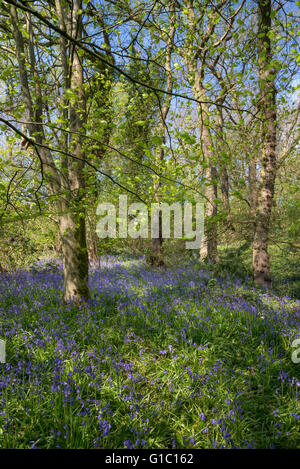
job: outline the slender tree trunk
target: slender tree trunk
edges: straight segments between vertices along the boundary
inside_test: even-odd
[[[87,216],[86,220],[87,236],[87,242],[88,254],[89,262],[90,264],[94,264],[99,263],[98,246],[98,238],[96,234],[96,221],[95,217],[91,216]]]
[[[162,267],[165,265],[164,262],[162,250],[163,245],[162,230],[162,219],[161,212],[159,212],[159,216],[158,220],[159,226],[159,235],[157,238],[153,238],[152,241],[152,250],[150,258],[150,264],[156,267]],[[158,181],[154,183],[154,196],[155,202],[159,204],[161,201],[160,195],[160,191],[161,183],[159,178]]]
[[[24,39],[19,26],[17,11],[15,7],[11,5],[10,12],[16,48],[16,55],[20,80],[20,85],[25,106],[25,118],[26,122],[25,127],[30,137],[39,145],[45,143],[45,136],[43,126],[41,123],[42,108],[42,101],[41,90],[39,84],[39,79],[36,67],[33,47],[31,30],[29,28],[29,35],[28,40],[31,70],[34,78],[36,98],[36,103],[33,102],[30,90],[27,69]],[[59,190],[60,184],[60,177],[52,157],[51,152],[46,148],[40,146],[35,148],[39,158],[43,174],[51,194],[55,194]],[[30,27],[30,23],[27,16],[27,23]]]
[[[200,250],[200,260],[206,260],[210,262],[216,262],[220,259],[218,258],[217,239],[217,228],[216,223],[214,219],[217,213],[217,208],[215,200],[217,197],[217,187],[215,182],[217,178],[216,167],[210,162],[207,167],[205,173],[206,178],[205,179],[206,183],[205,190],[206,201],[205,214],[205,230],[203,244]]]
[[[192,82],[193,92],[194,96],[199,102],[197,106],[198,112],[200,134],[202,141],[202,148],[203,158],[205,165],[205,196],[206,200],[205,215],[205,229],[203,243],[200,249],[200,259],[215,263],[219,260],[218,256],[217,241],[217,226],[214,218],[217,214],[217,207],[216,203],[217,193],[217,172],[213,156],[213,143],[209,127],[206,122],[209,120],[209,108],[207,104],[207,98],[204,86],[204,72],[203,67],[199,72],[197,58],[195,54],[193,38],[195,34],[196,23],[196,19],[194,11],[193,2],[189,0],[188,4],[189,8],[189,37],[187,41],[184,59],[186,63],[189,74],[193,77]]]
[[[232,222],[231,214],[231,210],[229,198],[229,180],[228,171],[226,166],[221,167],[220,181],[221,179],[221,195],[222,203],[223,207],[227,214],[226,217],[225,221],[227,229],[227,232],[230,238],[233,239],[235,235],[235,229]]]
[[[255,282],[264,286],[270,286],[271,282],[270,269],[270,263],[268,251],[268,241],[270,222],[274,193],[274,188],[276,173],[276,91],[274,82],[275,76],[275,72],[272,66],[272,61],[271,42],[269,34],[271,30],[271,21],[272,5],[271,0],[258,0],[258,16],[259,20],[258,43],[259,67],[260,105],[262,125],[261,175],[257,202],[255,231],[253,243],[253,274]]]
[[[205,165],[205,189],[204,194],[206,199],[205,216],[205,230],[203,243],[200,249],[200,259],[209,261],[210,262],[215,262],[219,261],[217,243],[217,225],[214,218],[217,214],[217,207],[216,203],[217,195],[217,172],[213,157],[213,144],[209,128],[205,122],[209,117],[209,111],[208,107],[204,102],[207,100],[201,77],[199,72],[195,63],[187,59],[188,68],[194,75],[194,81],[193,90],[195,98],[204,103],[203,104],[198,104],[198,110],[200,133],[202,140],[202,148],[203,158]]]
[[[169,1],[170,17],[170,30],[167,45],[165,64],[165,68],[167,80],[166,89],[168,93],[172,93],[173,85],[171,63],[171,57],[174,45],[175,27],[175,2],[172,0]],[[162,250],[163,245],[162,230],[162,221],[161,212],[159,212],[159,238],[152,238],[152,250],[150,258],[150,263],[156,267],[160,267],[164,266],[164,262]],[[169,112],[171,101],[171,94],[166,94],[162,108],[160,111],[159,122],[157,130],[158,137],[161,137],[161,145],[165,144],[166,136],[166,120]],[[154,184],[154,197],[156,204],[161,202],[160,190],[161,188],[161,180],[158,175]],[[157,151],[157,157],[158,167],[160,168],[164,158],[164,151],[162,146],[160,146]]]
[[[219,133],[217,141],[217,152],[219,156],[219,160],[220,186],[220,190],[223,208],[227,214],[226,217],[225,222],[228,234],[229,234],[230,238],[233,238],[235,234],[235,229],[232,223],[231,216],[231,210],[229,198],[229,177],[228,173],[227,162],[222,160],[222,152],[225,148],[224,141],[224,121],[221,107],[218,111],[219,111],[219,126]]]
[[[252,223],[251,238],[252,243],[254,238],[255,232],[255,222],[257,206],[258,191],[257,182],[257,159],[254,155],[250,160],[248,168],[248,190],[249,196],[248,196],[250,207],[250,215]]]

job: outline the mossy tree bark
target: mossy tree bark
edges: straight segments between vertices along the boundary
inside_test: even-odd
[[[259,77],[260,99],[259,105],[262,122],[262,145],[260,162],[261,168],[261,172],[258,193],[255,222],[255,230],[253,244],[253,275],[255,282],[266,287],[271,286],[270,265],[270,261],[268,251],[268,242],[271,216],[274,193],[274,188],[276,173],[276,95],[275,80],[276,72],[272,63],[272,52],[270,35],[271,29],[272,4],[271,0],[258,0],[258,18],[259,22],[258,43]]]

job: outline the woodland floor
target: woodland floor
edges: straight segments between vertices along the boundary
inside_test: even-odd
[[[299,335],[300,301],[294,297],[269,293],[256,289],[246,277],[242,280],[217,273],[195,261],[177,268],[156,270],[149,269],[141,259],[124,260],[114,257],[104,257],[99,267],[93,269],[90,278],[92,298],[84,307],[61,304],[62,274],[59,262],[41,263],[28,270],[2,276],[0,280],[0,337],[6,340],[6,364],[0,364],[0,448],[293,448],[300,448],[300,364],[292,361],[292,343]]]

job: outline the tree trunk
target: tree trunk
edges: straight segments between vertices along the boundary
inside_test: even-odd
[[[173,89],[173,85],[171,63],[171,57],[174,45],[175,28],[175,2],[172,0],[169,1],[170,17],[170,30],[167,45],[165,64],[165,68],[167,81],[166,86],[166,90],[168,94],[164,97],[164,102],[162,107],[160,110],[159,122],[157,130],[158,137],[161,137],[161,145],[165,144],[166,136],[166,120],[170,109],[171,101],[171,93]],[[159,237],[152,239],[152,250],[150,260],[151,265],[158,267],[164,266],[164,262],[162,250],[163,243],[162,232],[162,221],[161,212],[159,212]],[[160,190],[161,186],[161,179],[158,175],[154,185],[154,197],[156,204],[161,202]],[[164,158],[164,150],[162,146],[159,146],[157,153],[157,159],[159,170]]]
[[[203,104],[198,104],[198,109],[200,132],[202,139],[202,148],[203,158],[205,165],[205,189],[204,194],[206,199],[205,214],[205,230],[202,247],[200,249],[200,259],[209,261],[210,262],[218,262],[217,233],[217,226],[214,218],[217,214],[217,207],[216,203],[217,195],[217,172],[215,164],[213,160],[213,144],[209,128],[204,122],[205,119],[208,119],[209,113],[208,107],[205,103],[206,99],[205,91],[202,84],[200,75],[194,63],[189,62],[188,65],[189,70],[193,72],[195,77],[195,80],[193,88],[195,98],[203,102]]]
[[[258,0],[258,16],[259,20],[258,43],[259,67],[260,107],[262,123],[261,175],[258,196],[255,225],[255,231],[253,243],[253,274],[255,282],[266,287],[271,286],[270,263],[268,251],[268,241],[270,222],[274,193],[274,188],[276,173],[276,91],[274,82],[275,76],[275,72],[272,66],[272,62],[271,41],[269,35],[271,28],[271,19],[272,5],[271,0]]]
[[[188,2],[189,8],[189,37],[187,41],[184,59],[189,73],[192,78],[193,95],[199,102],[197,105],[200,134],[202,141],[202,152],[205,165],[205,188],[204,195],[206,200],[205,213],[205,227],[203,243],[200,249],[200,259],[215,263],[219,260],[218,256],[217,241],[217,226],[214,218],[217,214],[217,207],[216,203],[217,193],[217,172],[215,164],[213,160],[213,143],[209,126],[206,122],[209,121],[209,110],[208,101],[204,85],[204,75],[203,70],[199,71],[197,59],[195,55],[193,38],[195,34],[196,19],[193,7],[193,2]]]
[[[152,249],[150,259],[150,264],[155,267],[162,267],[165,265],[164,262],[162,250],[163,243],[162,232],[162,215],[160,210],[158,219],[159,227],[158,234],[159,234],[158,238],[153,238],[152,241]],[[154,185],[154,193],[155,201],[156,203],[160,203],[160,197],[159,190],[161,185],[160,182],[160,178]],[[162,157],[160,158],[163,158],[163,154]]]
[[[93,216],[87,216],[86,220],[87,236],[87,243],[88,255],[89,263],[92,264],[98,264],[99,266],[98,244],[98,238],[96,232],[96,221]]]
[[[74,216],[74,212],[67,207],[66,206],[64,212],[60,217],[60,232],[62,247],[64,279],[64,301],[67,302],[73,301],[78,302],[89,297],[88,280],[88,263],[85,232],[85,222],[84,218]]]
[[[200,134],[202,138],[202,148],[203,158],[205,165],[205,189],[204,194],[206,199],[205,214],[205,229],[203,243],[200,249],[200,260],[211,262],[219,262],[217,242],[217,225],[214,218],[217,214],[217,207],[216,203],[217,195],[217,172],[215,164],[213,160],[213,143],[209,127],[203,121],[209,118],[209,111],[208,106],[204,103],[207,99],[200,75],[194,63],[189,63],[189,69],[194,73],[195,79],[193,88],[195,98],[203,102],[202,104],[198,104],[198,114],[199,118]]]
[[[226,212],[227,213],[225,222],[226,224],[227,232],[230,238],[233,239],[235,235],[235,229],[232,222],[231,217],[231,209],[229,199],[229,182],[228,171],[226,167],[227,166],[223,166],[220,171],[221,171],[221,195],[222,203],[223,207]]]
[[[231,239],[234,238],[235,233],[235,229],[232,223],[231,216],[231,210],[229,198],[229,178],[228,174],[227,161],[223,161],[222,157],[222,153],[225,147],[224,143],[224,139],[223,135],[225,134],[224,127],[224,121],[222,111],[222,107],[219,110],[219,134],[217,140],[217,150],[219,158],[220,187],[223,210],[225,210],[226,214],[225,224],[227,229],[228,234]]]
[[[214,219],[217,213],[217,208],[215,200],[217,197],[217,187],[214,181],[216,181],[216,169],[214,165],[210,162],[205,172],[206,178],[205,194],[206,198],[205,217],[205,231],[204,236],[203,243],[200,249],[200,259],[204,261],[205,260],[209,262],[216,262],[220,259],[218,257],[217,242],[217,228],[216,223]]]
[[[70,151],[74,157],[67,159],[66,166],[67,181],[63,182],[65,191],[60,224],[60,232],[62,243],[64,274],[64,300],[77,302],[89,298],[88,277],[88,271],[89,267],[86,236],[85,180],[83,174],[85,163],[85,156],[83,146],[83,140],[82,136],[78,135],[84,132],[84,126],[86,119],[86,106],[85,93],[83,87],[84,82],[82,64],[76,46],[72,52],[72,62],[70,87],[77,99],[71,99],[69,108],[70,130]],[[82,6],[82,0],[76,0],[73,2],[72,17],[72,31],[75,39],[80,40],[82,33],[82,15],[78,13]]]
[[[26,118],[26,128],[30,136],[36,143],[35,150],[39,158],[42,172],[50,194],[56,196],[58,209],[60,214],[60,231],[62,246],[64,273],[64,292],[63,296],[65,301],[79,301],[88,298],[88,267],[85,232],[84,183],[83,171],[84,163],[84,156],[82,146],[83,142],[75,132],[82,132],[85,115],[85,98],[83,88],[83,73],[81,64],[76,50],[73,51],[71,69],[71,88],[76,94],[76,100],[70,104],[70,129],[73,133],[70,139],[70,150],[75,158],[62,156],[61,169],[57,168],[50,150],[47,146],[47,141],[42,122],[43,108],[43,101],[36,62],[30,14],[26,15],[30,64],[30,70],[26,63],[25,42],[20,27],[16,8],[11,6],[10,11],[16,48],[16,55],[18,63],[21,89],[25,106]],[[75,0],[70,16],[73,26],[72,30],[75,38],[80,38],[81,32],[81,15],[78,15],[78,11],[81,7],[81,0]],[[35,86],[34,94],[31,93],[28,76],[29,70],[31,72]],[[63,69],[65,67],[65,56],[62,56]]]
[[[254,237],[255,233],[255,221],[257,206],[258,191],[257,184],[257,160],[255,156],[250,159],[248,170],[248,189],[250,209],[250,215],[252,224],[251,235],[251,241],[253,242]]]

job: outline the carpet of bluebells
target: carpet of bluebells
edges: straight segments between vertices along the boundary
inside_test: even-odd
[[[149,269],[142,260],[124,260],[106,257],[102,259],[99,267],[92,269],[90,281],[92,297],[86,304],[79,306],[61,303],[62,275],[59,263],[38,264],[29,270],[0,276],[0,337],[6,340],[6,363],[0,365],[0,448],[288,448],[300,448],[300,364],[292,361],[292,341],[299,337],[300,301],[288,297],[280,298],[256,289],[247,282],[214,277],[207,267],[195,262],[175,269]]]

